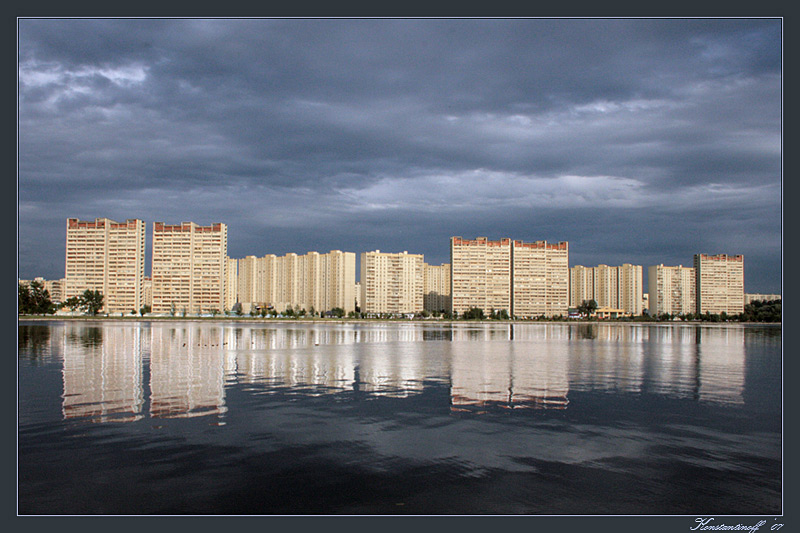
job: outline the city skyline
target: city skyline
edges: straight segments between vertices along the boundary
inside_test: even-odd
[[[19,20],[19,278],[64,277],[64,219],[106,217],[119,221],[138,217],[148,224],[146,269],[150,271],[153,221],[223,223],[230,227],[228,257],[335,250],[359,253],[375,249],[422,254],[429,264],[449,263],[448,239],[454,235],[570,242],[569,265],[689,265],[695,253],[745,255],[745,291],[771,293],[781,291],[781,99],[781,19],[472,19],[468,20],[322,19],[159,20],[27,19]]]

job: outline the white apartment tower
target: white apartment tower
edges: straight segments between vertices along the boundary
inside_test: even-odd
[[[527,243],[506,238],[495,241],[482,237],[470,240],[459,237],[451,237],[451,288],[452,310],[460,314],[472,308],[481,308],[486,315],[492,311],[506,310],[513,316],[526,317],[567,315],[569,303],[568,242],[551,243],[540,241]]]
[[[98,218],[93,221],[82,221],[76,218],[69,218],[66,223],[66,255],[63,299],[81,295],[87,289],[100,291],[104,297],[104,311],[110,313],[118,312],[128,314],[132,311],[138,312],[144,302],[145,223],[138,219],[129,219],[122,224],[107,218]]]
[[[361,294],[362,312],[395,314],[414,313],[423,311],[423,286],[424,280],[423,255],[419,254],[397,253],[383,253],[378,250],[361,254]]]
[[[471,240],[457,236],[451,238],[450,246],[451,266],[451,312],[461,314],[473,308],[481,308],[487,315],[492,309],[499,311],[504,309],[511,314],[512,280],[512,240],[507,238],[491,241],[484,236]]]
[[[625,263],[618,268],[618,303],[620,308],[635,316],[641,315],[643,311],[643,269],[641,265],[634,265]]]
[[[577,265],[570,269],[570,289],[570,299],[569,303],[570,307],[577,308],[585,301],[589,301],[595,299],[594,282],[594,268]]]
[[[541,241],[527,243],[515,240],[512,249],[512,296],[511,315],[519,317],[527,317],[567,315],[569,304],[568,242],[552,243]]]
[[[318,312],[341,308],[347,313],[355,310],[355,253],[333,250],[328,253],[309,252],[304,255],[290,253],[280,257],[270,254],[261,257],[249,256],[238,260],[238,299],[246,312],[254,306],[271,306],[280,313],[290,308],[295,308]]]
[[[155,222],[153,230],[152,269],[153,291],[153,312],[157,314],[200,314],[224,310],[227,260],[227,224],[217,223],[207,226],[201,226],[192,222],[184,222],[178,225],[169,225],[162,222]]]
[[[743,256],[722,254],[715,255],[697,254],[694,257],[694,265],[696,276],[696,303],[697,313],[726,314],[733,315],[742,313],[744,304],[744,277]]]
[[[423,263],[423,306],[424,310],[436,312],[446,311],[450,309],[450,264],[434,265]]]
[[[223,311],[231,311],[239,300],[238,299],[238,261],[239,260],[227,257],[226,262],[225,287],[225,302]]]
[[[626,264],[619,266],[610,266],[602,264],[595,267],[586,267],[578,265],[570,269],[570,307],[577,307],[584,301],[594,300],[600,308],[621,309],[627,313],[637,316],[643,312],[643,270],[641,265]]]
[[[695,269],[691,267],[675,266],[666,266],[662,264],[648,267],[648,289],[649,311],[650,316],[658,317],[663,314],[677,315],[694,313],[696,308],[695,281]]]

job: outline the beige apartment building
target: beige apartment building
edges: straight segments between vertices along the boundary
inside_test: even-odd
[[[103,312],[128,314],[132,311],[138,312],[144,302],[144,293],[145,222],[138,219],[129,219],[122,224],[107,218],[97,218],[93,221],[82,221],[76,218],[69,218],[66,223],[66,254],[63,299],[81,295],[86,289],[100,291],[104,297]]]
[[[774,294],[756,293],[745,293],[744,298],[744,304],[746,305],[751,303],[755,301],[782,301],[782,295],[773,293]],[[52,299],[52,292],[51,297]]]
[[[566,315],[569,307],[568,242],[551,243],[540,241],[527,243],[506,238],[494,241],[481,237],[471,240],[455,237],[451,237],[451,288],[452,310],[460,314],[474,307],[482,309],[486,315],[493,311],[507,310],[511,316],[526,317]]]
[[[448,311],[451,305],[450,298],[450,264],[432,265],[423,262],[423,309],[427,311],[438,312]]]
[[[641,265],[625,264],[618,266],[610,266],[602,264],[595,267],[586,267],[578,265],[570,269],[570,306],[577,308],[584,301],[594,300],[600,308],[618,309],[630,315],[640,315],[643,310],[643,270]]]
[[[568,242],[550,243],[543,241],[527,243],[515,240],[512,249],[512,296],[511,315],[522,318],[531,318],[541,316],[567,315],[569,304]]]
[[[148,306],[152,309],[152,277],[145,277],[143,285],[143,306]]]
[[[395,253],[384,253],[376,251],[361,253],[361,292],[362,312],[378,314],[401,314],[421,312],[424,306],[423,289],[424,281],[423,254]]]
[[[715,255],[697,254],[694,257],[694,265],[696,276],[696,303],[697,313],[725,314],[732,315],[743,313],[744,304],[744,275],[743,256],[722,254]]]
[[[572,308],[577,308],[585,301],[595,300],[594,279],[595,268],[577,265],[569,269],[569,306]]]
[[[696,294],[695,269],[691,267],[675,266],[666,266],[662,264],[648,267],[648,294],[649,312],[651,316],[657,317],[663,314],[677,315],[694,313],[696,308]]]
[[[238,260],[226,256],[225,290],[225,302],[223,311],[232,311],[238,300]]]
[[[493,308],[496,312],[504,309],[511,314],[512,280],[512,240],[507,238],[494,241],[481,237],[471,240],[457,236],[451,238],[450,246],[451,266],[451,311],[460,315],[472,308],[481,308],[487,315]]]
[[[153,230],[152,261],[153,299],[152,312],[158,314],[203,314],[224,310],[227,257],[227,225],[219,222],[205,227],[189,221],[173,226],[156,221]]]
[[[237,260],[237,295],[245,313],[249,313],[251,309],[273,308],[280,313],[290,308],[318,313],[340,307],[347,313],[355,310],[355,253],[333,250],[326,254],[311,251],[304,255],[290,253],[280,257],[270,254],[261,257],[249,256]]]
[[[21,286],[29,286],[33,282],[37,282],[42,285],[43,290],[48,292],[51,302],[56,304],[61,303],[64,299],[64,289],[65,281],[63,278],[58,280],[47,280],[42,277],[37,277],[32,280],[24,280],[18,279],[18,284]]]

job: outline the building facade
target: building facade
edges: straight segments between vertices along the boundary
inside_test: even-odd
[[[499,311],[504,309],[511,314],[512,280],[512,240],[507,238],[494,241],[481,237],[471,240],[457,236],[451,238],[450,246],[451,284],[451,311],[460,315],[473,308],[482,309],[486,315],[493,309]]]
[[[576,308],[584,301],[594,300],[600,308],[619,309],[630,315],[640,315],[643,311],[643,270],[641,265],[625,264],[618,266],[610,266],[602,264],[595,267],[586,267],[578,265],[570,269],[570,306]]]
[[[436,312],[442,312],[449,311],[451,306],[450,297],[450,264],[432,265],[423,262],[423,309],[427,311]]]
[[[233,310],[238,301],[238,260],[228,257],[227,256],[226,261],[225,288],[225,302],[223,311],[228,312]]]
[[[752,293],[745,293],[744,298],[744,304],[746,305],[751,303],[755,301],[782,301],[782,295],[773,293],[774,294]],[[52,292],[51,295],[52,298]]]
[[[566,315],[569,307],[568,242],[551,243],[540,241],[527,243],[506,238],[494,241],[481,237],[471,240],[455,237],[451,237],[451,308],[453,312],[461,314],[473,308],[483,309],[484,314],[506,310],[511,316],[528,317]]]
[[[291,253],[278,257],[271,253],[262,257],[249,256],[237,260],[237,295],[245,313],[252,309],[272,308],[278,312],[282,313],[289,309],[318,313],[340,307],[347,313],[355,310],[355,253],[333,250],[326,254],[321,254],[313,251],[303,255]]]
[[[572,308],[577,308],[585,301],[589,301],[595,299],[594,284],[594,268],[577,265],[570,268],[569,291],[569,306]]]
[[[744,304],[744,275],[743,256],[722,254],[715,255],[698,254],[694,255],[694,265],[696,276],[696,313],[726,314],[733,315],[742,313]]]
[[[205,227],[192,222],[184,222],[178,225],[169,225],[162,222],[155,222],[153,230],[152,267],[151,271],[153,283],[153,312],[157,314],[189,314],[194,315],[224,311],[227,259],[227,225],[219,222]]]
[[[373,314],[398,314],[417,313],[423,310],[424,259],[422,254],[394,253],[383,253],[378,250],[361,254],[360,276],[362,312]]]
[[[675,266],[666,266],[661,264],[648,267],[648,292],[649,314],[655,317],[665,314],[677,315],[694,313],[696,308],[696,294],[695,269],[691,267]]]
[[[107,218],[98,218],[93,221],[82,221],[76,218],[69,218],[66,223],[66,254],[63,299],[79,296],[86,290],[96,290],[103,294],[103,311],[109,313],[124,313],[137,312],[144,304],[144,293],[145,223],[138,219],[129,219],[122,224]]]
[[[510,312],[512,316],[523,318],[532,318],[542,316],[550,317],[559,315],[566,316],[568,312],[569,302],[568,242],[550,243],[543,241],[527,243],[515,240],[512,249],[512,295]]]

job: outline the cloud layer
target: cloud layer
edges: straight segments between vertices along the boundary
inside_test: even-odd
[[[687,20],[529,19],[482,20],[282,19],[199,20],[23,19],[19,21],[19,276],[63,277],[65,218],[106,216],[119,220],[222,222],[229,224],[229,256],[341,249],[358,253],[373,249],[424,253],[430,263],[447,261],[450,235],[499,237],[570,242],[571,264],[690,264],[694,252],[745,254],[747,292],[779,291],[781,271],[781,22],[776,19]]]

